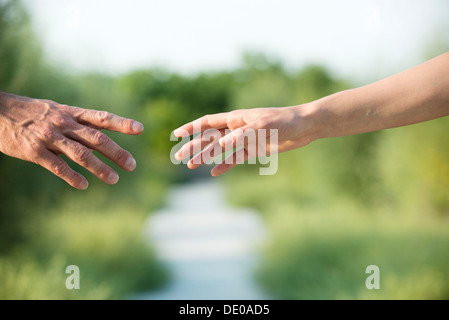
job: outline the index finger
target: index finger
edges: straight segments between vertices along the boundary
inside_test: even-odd
[[[122,133],[130,135],[137,135],[143,132],[144,128],[142,124],[136,120],[124,118],[111,113],[106,111],[101,111],[84,109],[75,107],[70,108],[72,114],[76,118],[79,123],[96,129],[103,129]]]
[[[207,115],[195,120],[180,127],[174,131],[174,135],[180,138],[185,137],[199,133],[200,133],[206,130],[213,129],[224,129],[228,128],[228,123],[229,113],[219,113],[217,114]]]

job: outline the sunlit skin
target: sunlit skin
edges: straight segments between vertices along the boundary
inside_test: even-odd
[[[136,167],[136,162],[130,153],[119,146],[104,133],[100,131],[101,129],[119,132],[130,135],[137,135],[143,132],[143,125],[135,120],[123,118],[104,111],[87,110],[60,104],[52,101],[33,99],[0,92],[0,152],[12,157],[38,164],[64,180],[73,187],[82,190],[87,189],[88,185],[87,179],[71,168],[59,155],[63,155],[87,169],[107,184],[116,184],[119,179],[118,173],[93,154],[94,149],[114,162],[123,169],[131,173]]]
[[[416,67],[377,82],[358,88],[340,92],[313,102],[298,106],[279,108],[264,108],[232,111],[232,112],[205,116],[175,130],[174,134],[179,137],[191,135],[210,129],[219,129],[223,134],[225,129],[234,130],[219,140],[210,141],[201,135],[185,144],[176,155],[177,160],[182,160],[190,156],[195,146],[201,145],[202,151],[188,163],[188,168],[195,169],[202,165],[205,161],[192,161],[200,159],[212,148],[219,145],[224,149],[229,150],[229,144],[234,147],[239,146],[237,142],[246,130],[271,129],[278,129],[278,143],[277,148],[279,153],[302,147],[318,139],[354,135],[423,122],[449,115],[449,53],[446,53]],[[221,175],[237,165],[235,160],[232,164],[220,163],[210,173],[214,176]],[[242,143],[245,159],[248,159],[248,146]]]

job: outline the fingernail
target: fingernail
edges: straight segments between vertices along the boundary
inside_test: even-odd
[[[136,167],[136,160],[133,158],[131,157],[126,161],[125,166],[126,169],[131,171],[135,169]]]
[[[181,128],[177,128],[179,129],[174,130],[174,132],[173,132],[176,137],[180,137],[182,136],[182,132]]]
[[[80,186],[79,186],[81,190],[85,190],[87,189],[89,185],[87,179],[86,181],[85,179],[81,181]]]
[[[179,151],[176,155],[177,159],[180,160],[182,156],[182,151]]]
[[[210,171],[212,172],[210,172],[212,177],[214,177],[218,176],[218,172],[217,168],[215,168]]]
[[[142,132],[144,130],[144,126],[140,122],[136,121],[135,120],[132,126],[133,131],[136,132]]]
[[[110,174],[107,179],[108,183],[112,184],[116,184],[119,181],[119,177],[117,173],[114,172]]]

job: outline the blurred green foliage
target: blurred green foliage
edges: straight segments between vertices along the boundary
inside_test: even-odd
[[[45,170],[34,165],[0,155],[0,299],[87,299],[123,298],[128,294],[157,287],[166,282],[168,275],[157,261],[156,256],[144,239],[143,228],[148,212],[162,204],[166,186],[169,180],[165,172],[166,164],[159,159],[152,160],[150,147],[144,144],[144,140],[113,134],[114,139],[131,151],[142,163],[133,175],[121,172],[121,184],[111,187],[105,186],[76,165],[71,164],[90,179],[90,189],[85,192],[78,192]],[[138,105],[133,104],[117,78],[101,74],[68,74],[47,63],[31,27],[29,17],[18,0],[0,1],[0,90],[33,97],[50,99],[66,104],[107,110],[130,117],[138,117],[141,111]],[[84,290],[70,291],[65,288],[65,267],[73,264],[79,266],[82,274],[81,284]]]
[[[168,276],[152,249],[147,246],[143,230],[148,213],[163,205],[165,193],[171,182],[187,180],[186,171],[180,166],[173,166],[168,155],[173,145],[169,138],[172,130],[195,117],[223,110],[230,102],[233,83],[233,73],[210,73],[189,77],[171,73],[159,68],[140,70],[117,76],[96,73],[74,74],[47,63],[31,26],[29,17],[18,0],[0,0],[0,90],[36,98],[43,98],[74,106],[105,110],[141,121],[147,128],[140,137],[129,137],[114,133],[107,134],[131,152],[138,161],[136,172],[129,174],[119,170],[120,182],[117,186],[106,186],[77,164],[69,163],[89,179],[90,185],[86,192],[78,192],[50,173],[35,165],[0,155],[0,299],[61,298],[122,298],[129,294],[156,288],[166,282]],[[85,290],[70,293],[65,287],[65,266],[73,264],[80,267]],[[100,156],[107,163],[118,169],[110,161]]]
[[[258,176],[258,166],[239,166],[226,176],[228,198],[235,205],[257,208],[264,216],[271,236],[256,278],[274,298],[295,299],[449,299],[449,185],[449,156],[448,139],[449,117],[417,125],[375,133],[317,141],[306,147],[279,156],[279,170],[275,176]],[[234,108],[243,105],[256,108],[262,101],[282,101],[283,106],[308,102],[347,88],[348,83],[334,78],[321,67],[312,66],[296,74],[284,74],[284,78],[275,73],[270,86],[270,71],[260,71],[265,74],[241,86],[233,104]],[[381,272],[381,290],[367,290],[365,286],[366,266],[379,265]],[[252,101],[247,89],[256,94]]]
[[[91,299],[122,298],[131,293],[154,288],[164,284],[168,276],[143,238],[143,226],[148,213],[163,205],[165,192],[171,183],[188,179],[184,169],[170,163],[169,153],[174,143],[169,140],[170,133],[176,127],[203,115],[240,108],[286,106],[308,102],[350,87],[350,82],[336,78],[321,66],[310,66],[298,71],[286,70],[279,61],[260,54],[245,54],[240,68],[224,72],[212,72],[189,76],[173,73],[161,68],[138,70],[115,77],[103,74],[70,74],[46,62],[27,15],[18,1],[0,0],[0,90],[33,97],[50,99],[66,104],[106,110],[141,121],[147,129],[141,137],[128,137],[111,133],[111,137],[135,155],[139,166],[131,175],[120,171],[121,179],[117,186],[106,186],[76,165],[71,164],[90,179],[90,188],[85,192],[78,192],[38,166],[0,155],[0,299]],[[259,176],[257,165],[239,166],[226,175],[228,198],[234,205],[256,207],[263,214],[270,232],[270,241],[257,277],[266,290],[275,297],[288,299],[333,298],[449,298],[449,218],[449,152],[447,146],[448,118],[424,124],[377,133],[318,141],[303,149],[280,155],[278,173],[273,176]],[[82,290],[76,292],[65,289],[65,266],[77,264],[82,272]],[[368,291],[365,287],[365,267],[375,263],[381,268],[381,291]]]

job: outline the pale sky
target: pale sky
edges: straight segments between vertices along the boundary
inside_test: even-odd
[[[264,52],[282,59],[289,68],[298,68],[309,62],[322,63],[341,75],[362,78],[366,75],[382,76],[395,72],[422,61],[425,48],[438,35],[449,40],[449,0],[443,0],[253,0],[119,0],[24,0],[32,14],[35,28],[50,58],[61,65],[81,70],[92,70],[112,72],[125,72],[131,69],[152,66],[164,66],[173,71],[188,73],[204,70],[229,68],[238,65],[242,52],[250,50]]]

